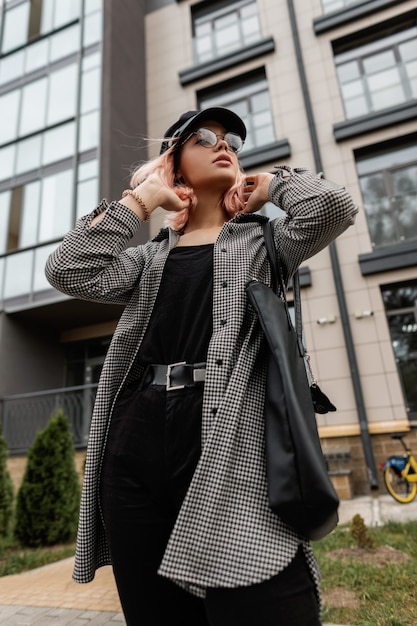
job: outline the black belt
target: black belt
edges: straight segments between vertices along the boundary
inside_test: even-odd
[[[186,387],[192,387],[205,381],[206,371],[206,363],[188,364],[184,362],[167,365],[157,365],[153,364],[148,366],[144,374],[146,378],[151,377],[149,384],[156,385],[165,386],[167,391],[182,389]]]

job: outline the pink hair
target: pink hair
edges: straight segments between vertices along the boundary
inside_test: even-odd
[[[165,219],[165,224],[177,231],[181,231],[185,226],[188,220],[189,215],[189,211],[195,209],[197,200],[192,188],[189,187],[175,177],[174,162],[174,147],[172,147],[160,156],[147,162],[140,166],[133,172],[130,182],[132,188],[137,186],[153,173],[158,173],[162,181],[169,187],[173,189],[180,199],[185,200],[190,199],[190,207],[178,212],[170,212]],[[235,182],[230,189],[225,192],[222,199],[222,204],[224,209],[231,218],[244,209],[243,190],[244,174],[240,169],[237,174]]]

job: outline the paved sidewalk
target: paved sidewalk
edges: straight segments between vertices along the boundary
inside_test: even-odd
[[[96,625],[125,626],[111,568],[107,567],[98,569],[94,582],[82,585],[74,583],[71,578],[73,562],[73,558],[69,558],[25,573],[0,578],[0,625],[15,626],[25,626],[35,624],[39,626],[91,626]],[[413,519],[417,519],[417,501],[406,505],[397,504],[389,495],[376,497],[364,496],[347,501],[342,501],[339,512],[341,524],[349,522],[356,513],[360,514],[368,526],[380,525],[388,520],[404,522]]]

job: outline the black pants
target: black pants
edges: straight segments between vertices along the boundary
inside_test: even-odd
[[[238,589],[209,589],[205,602],[157,574],[168,540],[200,455],[200,443],[202,388],[197,387],[166,393],[165,388],[152,386],[143,389],[133,386],[124,391],[114,411],[103,463],[101,483],[101,503],[112,559],[115,578],[127,626],[166,626],[172,622],[187,626],[319,626],[318,606],[313,583],[301,549],[293,562],[279,575],[261,584]]]

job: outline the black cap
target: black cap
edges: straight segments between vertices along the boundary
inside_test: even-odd
[[[246,128],[244,123],[240,117],[230,110],[222,107],[213,107],[203,110],[188,111],[182,114],[176,122],[168,128],[164,135],[168,140],[162,142],[160,154],[163,154],[172,144],[171,140],[179,138],[186,134],[191,125],[194,126],[201,122],[210,120],[221,123],[227,132],[233,132],[237,134],[245,141],[246,135]]]

